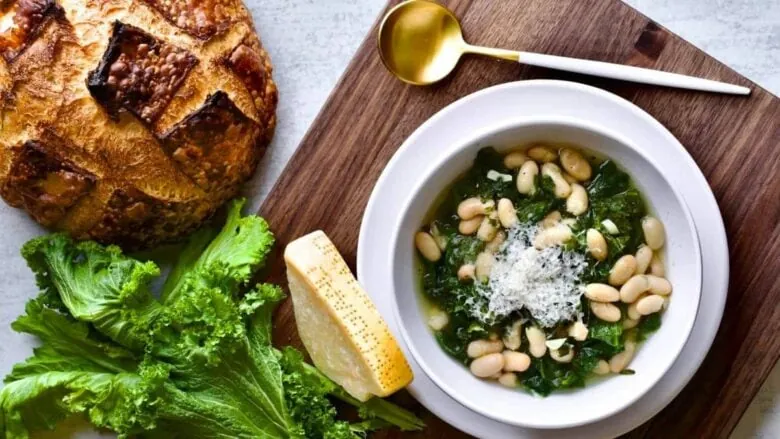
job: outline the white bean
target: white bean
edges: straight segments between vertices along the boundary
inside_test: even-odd
[[[571,347],[566,354],[562,355],[559,350],[550,350],[550,357],[555,361],[561,363],[570,363],[574,356],[574,351]]]
[[[538,145],[531,148],[527,150],[527,155],[531,158],[539,162],[547,163],[555,161],[557,157],[556,153],[550,148],[545,146]]]
[[[476,276],[475,265],[471,264],[465,264],[458,268],[457,276],[460,281],[464,281],[473,280]]]
[[[513,351],[509,350],[505,350],[502,355],[504,356],[504,365],[503,370],[507,372],[523,372],[529,368],[531,363],[531,359],[527,354]]]
[[[494,239],[498,231],[497,220],[489,216],[484,217],[477,231],[477,238],[484,242],[488,242]]]
[[[647,270],[651,263],[651,261],[654,255],[652,249],[645,245],[641,245],[637,251],[635,255],[637,266],[634,274],[644,274]]]
[[[484,202],[478,197],[473,197],[462,201],[458,206],[457,211],[458,216],[463,220],[471,219],[479,215],[485,215],[496,205],[492,199]]]
[[[485,252],[481,252],[477,257],[475,264],[475,270],[476,278],[481,282],[485,282],[489,278],[492,267],[495,261],[494,257],[491,253]]]
[[[627,308],[627,315],[628,319],[633,320],[639,322],[637,321],[641,318],[641,314],[637,311],[636,305],[637,307],[637,302],[635,302],[630,304]]]
[[[445,251],[447,246],[447,240],[440,232],[438,228],[435,223],[430,226],[430,233],[436,242],[441,251]]]
[[[532,195],[536,192],[535,179],[539,172],[539,168],[535,161],[528,161],[522,165],[518,174],[516,181],[516,186],[519,193],[527,195]]]
[[[507,372],[509,373],[504,373],[498,378],[498,382],[502,385],[511,388],[515,388],[517,385],[517,377],[515,373]]]
[[[487,378],[501,371],[504,365],[504,356],[500,353],[493,353],[478,358],[472,361],[470,368],[473,375],[482,378]]]
[[[479,340],[475,340],[469,343],[467,347],[467,356],[471,358],[478,358],[488,354],[497,353],[503,351],[503,343],[499,340],[487,340],[481,339]]]
[[[570,228],[575,226],[577,224],[577,220],[574,218],[566,218],[562,220],[561,223],[570,227]]]
[[[556,210],[551,212],[544,217],[541,222],[542,229],[552,228],[560,222],[562,217],[560,212]]]
[[[608,362],[604,360],[599,360],[596,366],[593,370],[593,374],[594,373],[598,375],[605,375],[609,373],[610,371],[610,367]]]
[[[649,289],[650,285],[646,275],[633,275],[620,289],[620,298],[623,303],[632,303],[636,301],[642,293],[646,292]]]
[[[614,373],[618,373],[624,370],[629,364],[633,358],[636,346],[634,341],[629,340],[624,343],[624,351],[617,354],[610,359],[609,363],[610,371]]]
[[[566,210],[573,215],[578,216],[584,214],[588,208],[588,198],[587,193],[584,187],[576,183],[571,184],[571,193],[566,201]]]
[[[507,332],[503,338],[503,342],[506,348],[512,350],[516,350],[520,348],[521,344],[521,336],[522,322],[519,320],[514,322]]]
[[[544,332],[540,329],[534,326],[530,326],[525,329],[526,334],[529,344],[529,351],[531,355],[537,358],[540,358],[544,356],[547,350],[546,342],[546,338]]]
[[[483,215],[479,215],[467,220],[461,220],[459,223],[458,230],[460,234],[465,235],[471,235],[475,233],[479,228],[482,222],[485,217]]]
[[[583,322],[578,320],[578,321],[569,326],[568,331],[568,335],[578,341],[583,341],[587,339],[588,333],[589,331],[587,327]]]
[[[564,171],[563,173],[563,177],[565,181],[571,185],[572,184],[578,183],[578,180],[574,177],[568,173]]]
[[[654,254],[650,262],[650,273],[655,276],[661,277],[665,277],[665,268],[663,262],[658,254]]]
[[[506,238],[506,234],[503,230],[499,230],[491,241],[487,243],[485,247],[485,251],[492,253],[496,253],[500,249],[501,245],[505,242]]]
[[[642,227],[646,244],[653,250],[657,250],[663,247],[665,240],[665,232],[663,224],[656,218],[648,216],[642,219]]]
[[[428,261],[435,262],[441,258],[442,254],[440,249],[433,237],[429,233],[423,232],[418,232],[415,236],[415,245],[422,256]]]
[[[624,255],[617,260],[609,273],[608,282],[611,285],[616,286],[620,286],[626,283],[634,274],[637,268],[637,263],[636,258],[632,255]]]
[[[648,291],[653,294],[665,296],[671,294],[672,290],[672,286],[670,282],[665,278],[653,275],[646,275],[649,285]]]
[[[596,317],[607,322],[616,322],[620,320],[621,316],[620,309],[616,306],[610,303],[606,303],[591,301],[590,306],[591,310]]]
[[[517,215],[514,207],[512,201],[506,198],[503,198],[499,200],[497,207],[498,214],[498,218],[502,226],[503,227],[508,229],[515,225],[518,221]]]
[[[505,167],[509,169],[519,169],[523,164],[529,160],[527,155],[521,151],[517,151],[508,154],[505,156],[503,162]]]
[[[593,301],[608,303],[609,302],[614,302],[620,300],[620,292],[615,288],[609,285],[600,283],[590,283],[585,288],[585,297]]]
[[[638,300],[636,305],[636,309],[639,314],[644,316],[659,312],[662,308],[664,304],[664,297],[662,296],[653,294],[644,297]]]
[[[576,150],[568,148],[565,148],[560,151],[560,160],[563,167],[567,172],[580,181],[585,181],[591,178],[592,173],[592,169],[588,161]]]
[[[561,245],[572,238],[572,232],[570,228],[563,224],[559,224],[553,227],[539,231],[534,238],[534,247],[539,250],[550,247]]]
[[[631,329],[635,327],[639,324],[639,320],[637,319],[625,318],[622,322],[623,329]]]
[[[430,311],[428,320],[428,324],[430,328],[436,331],[442,330],[449,322],[449,317],[447,313],[440,309],[435,308]]]
[[[602,261],[606,259],[608,255],[608,249],[606,241],[602,234],[598,230],[591,228],[586,232],[586,242],[589,253],[597,260]]]
[[[559,167],[553,163],[546,163],[542,166],[541,171],[542,175],[548,177],[552,180],[555,187],[554,189],[554,193],[557,198],[566,198],[571,194],[572,190],[571,185],[565,181]]]

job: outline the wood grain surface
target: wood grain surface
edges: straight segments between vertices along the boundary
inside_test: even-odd
[[[452,0],[444,2],[461,18],[466,38],[472,43],[649,67],[751,86],[755,92],[748,98],[725,96],[627,84],[561,73],[482,58],[466,58],[450,78],[431,88],[405,85],[386,72],[375,49],[375,27],[369,34],[260,211],[277,234],[280,250],[288,241],[318,228],[327,232],[354,270],[359,228],[363,212],[374,183],[397,148],[422,122],[450,103],[470,93],[499,83],[532,78],[569,79],[607,89],[639,105],[671,130],[693,156],[713,188],[725,220],[730,248],[731,270],[730,291],[722,324],[713,346],[702,367],[682,393],[660,414],[627,436],[632,437],[727,438],[780,355],[780,280],[780,100],[618,0]],[[428,424],[427,431],[407,437],[452,438],[464,436],[420,408],[407,394],[395,398],[422,414]],[[289,301],[281,307],[274,322],[277,342],[299,344]],[[273,279],[284,284],[284,266],[279,256],[271,270]],[[399,433],[383,433],[381,437],[399,437]]]

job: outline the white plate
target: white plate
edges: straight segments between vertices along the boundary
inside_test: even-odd
[[[457,401],[475,411],[504,423],[533,428],[561,429],[588,424],[618,413],[639,399],[655,385],[673,365],[685,345],[692,330],[699,306],[702,280],[700,245],[692,216],[680,193],[670,181],[669,174],[628,138],[589,121],[559,116],[521,116],[484,127],[461,140],[459,144],[447,148],[455,154],[442,154],[424,173],[406,177],[414,180],[415,188],[407,195],[400,221],[391,227],[392,243],[391,269],[393,278],[391,299],[403,341],[417,364],[436,385]],[[489,145],[502,154],[522,144],[540,142],[574,145],[612,160],[629,173],[656,217],[664,224],[667,244],[664,248],[666,275],[676,292],[663,316],[663,326],[641,347],[629,366],[637,373],[630,376],[616,376],[589,383],[586,388],[555,393],[545,398],[537,398],[524,392],[511,391],[493,382],[475,379],[468,369],[441,349],[427,324],[419,291],[419,267],[416,263],[415,236],[442,192],[471,167],[478,150]]]
[[[658,122],[639,108],[621,98],[596,88],[563,81],[535,80],[504,84],[480,91],[451,104],[420,126],[399,149],[385,168],[374,189],[363,217],[358,248],[358,278],[371,296],[395,333],[399,333],[390,295],[391,276],[389,256],[392,252],[390,231],[396,223],[415,181],[407,176],[424,171],[429,164],[481,128],[509,118],[551,115],[577,118],[603,125],[632,140],[658,164],[667,169],[674,185],[679,189],[692,212],[701,241],[703,265],[703,284],[701,305],[690,339],[667,375],[640,400],[615,416],[587,425],[560,430],[541,430],[511,426],[480,415],[457,403],[430,380],[406,351],[415,373],[415,379],[409,390],[423,405],[451,425],[475,436],[492,438],[531,437],[579,438],[616,436],[626,433],[650,419],[671,401],[691,378],[707,354],[720,323],[728,287],[728,250],[723,222],[715,199],[702,173],[680,143]]]

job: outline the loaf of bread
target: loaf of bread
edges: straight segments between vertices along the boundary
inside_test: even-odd
[[[255,32],[250,15],[240,0],[0,0],[0,193],[9,205],[23,209],[44,226],[69,232],[76,238],[119,244],[128,248],[143,248],[182,237],[198,227],[252,175],[274,132],[277,97],[270,61]]]

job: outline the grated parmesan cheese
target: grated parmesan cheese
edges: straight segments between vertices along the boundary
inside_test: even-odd
[[[484,322],[492,321],[524,308],[544,327],[551,327],[561,321],[576,319],[582,293],[579,277],[587,266],[584,256],[578,253],[565,251],[560,247],[549,247],[538,251],[532,244],[533,239],[540,229],[536,224],[518,224],[509,230],[507,239],[498,252],[487,283],[479,284],[477,291],[485,300],[487,306],[476,306],[471,309],[473,316]]]

